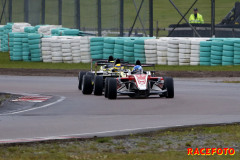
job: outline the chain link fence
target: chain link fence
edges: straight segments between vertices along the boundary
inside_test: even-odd
[[[0,8],[2,9],[2,13],[1,24],[5,24],[8,22],[27,22],[33,25],[46,24],[56,24],[61,25],[68,28],[77,28],[83,31],[102,36],[128,36],[131,29],[134,35],[141,36],[145,36],[149,35],[149,8],[149,3],[153,3],[153,0],[0,0]]]

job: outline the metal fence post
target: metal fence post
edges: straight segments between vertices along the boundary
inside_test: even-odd
[[[152,37],[153,37],[153,0],[149,0],[149,36]]]
[[[77,29],[80,29],[80,0],[75,0],[75,15],[76,13],[75,18],[75,24]]]
[[[61,25],[62,25],[62,0],[58,0],[58,24]]]
[[[45,0],[42,0],[42,9],[41,22],[43,24],[45,24]]]
[[[211,36],[214,37],[215,37],[215,0],[211,0]]]
[[[24,0],[24,20],[25,22],[29,22],[29,1],[28,0]]]
[[[101,20],[101,0],[97,0],[98,12],[98,16],[97,14],[98,20],[98,36],[102,36],[101,29],[102,31]]]
[[[9,22],[12,22],[12,0],[9,0],[9,7],[8,5],[9,9],[8,7],[9,12],[8,10],[9,14]]]
[[[120,0],[120,36],[123,37],[124,35],[124,0]]]

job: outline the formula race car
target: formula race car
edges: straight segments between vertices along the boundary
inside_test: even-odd
[[[116,78],[106,79],[105,86],[105,97],[109,99],[116,99],[118,95],[119,96],[122,95],[126,95],[133,98],[145,98],[150,96],[151,95],[159,95],[160,97],[173,98],[174,98],[174,83],[173,78],[165,77],[158,77],[152,76],[151,72],[149,71],[145,72],[141,71],[139,72],[133,72],[129,73],[126,77],[120,77]]]
[[[103,91],[104,93],[105,79],[108,78],[112,77],[110,78],[124,77],[128,71],[129,70],[126,70],[120,65],[126,62],[122,62],[118,59],[114,61],[104,60],[93,60],[92,64],[91,65],[91,71],[89,72],[79,72],[79,74],[78,78],[79,82],[78,86],[79,90],[82,90],[82,93],[85,94],[92,94],[93,91],[94,95],[102,95]],[[95,63],[95,71],[92,70],[93,63]],[[99,71],[97,71],[97,66],[101,66],[100,67]]]

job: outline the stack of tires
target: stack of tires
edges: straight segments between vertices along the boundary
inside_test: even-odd
[[[9,39],[8,35],[11,31],[12,33],[12,25],[14,24],[10,23],[6,23],[8,24],[4,26],[4,29],[2,39],[2,51],[5,52],[9,51],[8,42],[8,37]]]
[[[24,33],[18,33],[16,32],[9,35],[13,35],[14,37],[13,51],[12,60],[16,61],[20,61],[23,60],[23,49],[22,42],[22,38],[24,38]]]
[[[189,39],[184,39],[180,41],[179,46],[179,65],[190,65],[191,49],[191,40]]]
[[[61,44],[61,40],[55,37],[51,38],[51,49],[52,59],[52,63],[62,63],[63,61]]]
[[[27,27],[31,26],[31,24],[27,23],[14,23],[12,26],[12,32],[24,32],[24,28]]]
[[[23,53],[22,51],[23,59],[23,61],[31,61],[31,56],[29,47],[28,38],[28,33],[23,33],[22,36],[22,49]]]
[[[222,64],[223,66],[234,65],[234,40],[232,39],[226,39],[224,40],[223,49]]]
[[[13,54],[14,40],[14,33],[9,33],[9,50],[10,56],[10,60],[13,60]]]
[[[36,34],[33,33],[29,34],[28,35],[28,40],[29,46],[31,57],[31,61],[35,62],[39,62],[42,61],[41,46],[41,40],[42,36],[40,34]]]
[[[0,51],[2,51],[2,40],[4,32],[4,26],[2,25],[0,25]]]
[[[80,46],[80,41],[81,37],[73,37],[75,38],[71,39],[71,46],[73,61],[73,63],[80,63],[81,61]]]
[[[90,46],[91,58],[94,59],[103,59],[103,52],[104,38],[100,37],[93,37],[95,38],[91,38],[90,41]]]
[[[59,25],[47,25],[43,26],[40,26],[38,29],[38,33],[41,34],[49,36],[51,35],[51,30],[53,29],[60,28],[63,26]]]
[[[91,62],[90,47],[90,41],[89,37],[81,37],[80,43],[80,47],[81,61],[84,63],[89,63]]]
[[[234,44],[234,65],[240,65],[240,40],[236,40]]]
[[[123,38],[119,38],[115,40],[114,50],[113,57],[116,58],[120,59],[124,59],[124,39]]]
[[[148,39],[144,41],[145,45],[144,44],[145,54],[146,60],[146,64],[157,64],[157,39]]]
[[[79,36],[79,30],[77,29],[65,29],[67,30],[60,31],[60,35],[63,36]]]
[[[115,39],[113,38],[104,38],[103,53],[103,59],[108,59],[109,56],[113,56],[115,43]]]
[[[190,65],[191,65],[195,66],[200,64],[200,41],[202,40],[195,39],[191,39],[191,50]]]
[[[126,62],[133,63],[135,62],[134,53],[134,40],[128,39],[130,40],[125,40],[124,43],[124,61]]]
[[[201,41],[200,44],[200,65],[205,66],[210,66],[211,64],[211,43],[213,42],[209,41]]]
[[[222,65],[222,61],[223,45],[223,41],[212,41],[211,52],[211,66],[217,66]]]
[[[24,30],[24,32],[29,33],[37,33],[37,31],[35,27],[25,27]]]
[[[42,46],[41,51],[42,49],[42,54],[43,62],[50,63],[52,62],[51,46],[51,43],[52,41],[50,37],[45,37],[47,38],[42,38]]]
[[[66,63],[73,63],[73,60],[71,46],[71,39],[70,37],[68,38],[62,38],[61,41],[62,47],[61,45],[62,50],[63,62]]]
[[[179,40],[177,39],[170,39],[168,42],[168,50],[167,55],[168,65],[179,65]]]
[[[135,60],[133,61],[137,62],[135,61],[140,60],[141,63],[146,63],[145,50],[144,46],[145,42],[144,43],[145,39],[139,38],[140,39],[136,39],[134,42],[134,56]]]
[[[168,50],[167,52],[168,48],[168,39],[159,38],[161,39],[157,40],[157,62],[158,60],[157,64],[160,65],[167,65],[167,54]]]

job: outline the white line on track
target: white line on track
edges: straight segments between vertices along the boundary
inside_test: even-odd
[[[63,101],[64,99],[65,101],[65,97],[61,96],[60,99],[59,99],[56,101],[51,103],[45,104],[45,105],[33,108],[24,110],[13,112],[4,114],[0,114],[0,116],[14,115],[17,114],[21,113],[35,110],[44,108],[48,107],[52,105],[54,105]]]

